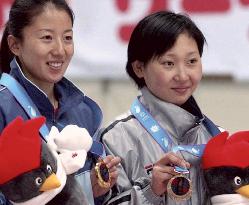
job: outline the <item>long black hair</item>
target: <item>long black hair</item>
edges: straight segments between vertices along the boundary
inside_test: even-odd
[[[10,63],[14,56],[14,55],[9,48],[8,44],[7,39],[10,34],[21,40],[23,39],[23,29],[32,23],[33,18],[43,12],[45,7],[49,4],[54,5],[57,9],[66,11],[66,13],[70,16],[73,26],[74,18],[74,14],[73,12],[65,0],[15,0],[12,5],[9,14],[9,18],[6,24],[2,37],[0,48],[0,70],[3,72],[9,73],[10,69]]]

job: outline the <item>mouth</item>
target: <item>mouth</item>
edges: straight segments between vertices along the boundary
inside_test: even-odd
[[[182,94],[186,93],[189,89],[191,87],[176,87],[171,89],[175,90],[174,91],[180,94]]]
[[[55,69],[60,69],[62,67],[63,63],[62,61],[55,61],[53,62],[47,62],[47,64],[50,68]]]

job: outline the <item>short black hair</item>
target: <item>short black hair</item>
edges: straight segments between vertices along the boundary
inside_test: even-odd
[[[145,87],[145,82],[143,78],[138,78],[134,72],[132,67],[132,63],[137,60],[141,61],[145,64],[149,62],[152,58],[161,56],[167,51],[174,46],[178,36],[183,33],[186,33],[196,41],[200,55],[202,57],[204,42],[205,44],[206,40],[203,34],[193,21],[185,14],[177,14],[173,12],[169,11],[159,11],[149,15],[144,18],[137,24],[132,33],[128,46],[128,58],[126,66],[126,71],[128,74],[134,81],[139,88]]]

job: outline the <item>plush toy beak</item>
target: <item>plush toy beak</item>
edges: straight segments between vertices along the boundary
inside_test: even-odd
[[[249,185],[244,185],[246,186],[243,186],[236,190],[235,192],[237,192],[237,193],[242,195],[248,198],[249,198]]]
[[[57,188],[61,186],[61,184],[59,180],[55,174],[54,173],[50,175],[45,181],[42,185],[40,189],[40,191],[44,191],[42,192]]]

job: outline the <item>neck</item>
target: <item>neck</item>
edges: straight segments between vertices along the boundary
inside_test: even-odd
[[[48,98],[51,104],[53,105],[54,109],[57,109],[58,107],[58,102],[54,93],[55,92],[51,92],[48,96]]]
[[[50,102],[54,108],[54,109],[58,108],[58,103],[54,90],[54,84],[53,86],[49,85],[51,86],[39,86],[40,89],[43,90],[43,91],[47,96]]]

